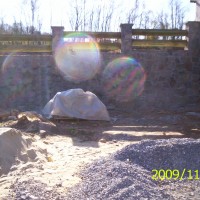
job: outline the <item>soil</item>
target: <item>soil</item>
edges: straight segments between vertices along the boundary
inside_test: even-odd
[[[39,147],[45,149],[47,153],[45,161],[39,159],[35,162],[26,162],[19,165],[14,165],[10,168],[9,172],[0,176],[0,199],[10,199],[16,195],[12,189],[13,184],[19,181],[35,180],[48,185],[50,191],[52,189],[59,194],[66,194],[69,188],[74,186],[81,181],[79,173],[87,164],[112,154],[117,151],[130,144],[138,143],[140,140],[150,139],[187,138],[200,138],[200,120],[198,116],[192,115],[189,113],[194,112],[198,113],[200,110],[185,109],[181,111],[175,112],[170,111],[130,113],[119,111],[115,108],[109,111],[111,118],[111,122],[62,119],[45,119],[33,113],[31,116],[26,113],[17,118],[12,117],[0,120],[0,127],[10,127],[18,130],[28,137],[32,138],[35,142],[35,144],[40,143]]]

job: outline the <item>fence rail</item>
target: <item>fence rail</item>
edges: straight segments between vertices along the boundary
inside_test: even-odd
[[[1,54],[3,52],[51,52],[52,50],[52,36],[50,35],[0,35],[0,50]]]
[[[88,39],[87,36],[88,36],[92,37],[92,41],[93,39],[98,45],[100,51],[113,51],[120,50],[121,48],[121,33],[119,32],[75,32],[68,31],[64,32],[64,37],[68,38],[76,36],[73,34],[76,33],[77,33],[80,40],[80,41],[84,42],[84,38],[85,39],[87,40]],[[83,40],[81,40],[82,38]]]
[[[188,32],[187,30],[159,29],[133,29],[132,32],[132,38],[137,38],[132,40],[132,47],[135,48],[174,48],[183,49],[188,46],[187,45],[187,41],[186,39],[182,39],[182,37],[186,37],[188,36]],[[121,48],[121,32],[83,32],[86,34],[91,36],[94,40],[98,42],[101,51],[111,51],[120,50]],[[75,32],[73,32],[67,31],[69,32],[64,32],[64,36],[66,37]],[[107,43],[104,41],[107,40]],[[110,43],[109,41],[110,38]]]
[[[130,42],[133,49],[142,48],[173,48],[184,49],[188,43],[186,39],[188,36],[188,30],[179,30],[157,29],[132,29],[132,32],[129,33],[133,35],[132,36]],[[43,52],[52,52],[53,35],[0,35],[0,52]],[[75,36],[75,34],[79,33],[79,38],[82,37],[84,38],[87,35],[91,36],[97,43],[101,51],[120,51],[123,41],[121,32],[80,32],[64,31],[62,35],[65,37]]]
[[[184,49],[187,45],[187,41],[185,40],[133,40],[132,42],[132,46],[138,48],[151,48],[155,47],[162,48],[180,48]]]
[[[100,39],[107,38],[113,38],[120,39],[121,37],[121,32],[84,32],[84,34],[88,35],[94,38],[94,39],[97,38],[102,38]],[[71,34],[77,33],[78,32],[69,31],[65,31],[64,34],[64,36],[67,36]],[[81,31],[80,33],[82,33]]]
[[[139,35],[154,36],[188,36],[188,32],[187,30],[183,30],[167,29],[133,29],[132,32],[133,35]]]
[[[134,29],[133,31],[132,29],[132,34],[137,38],[143,36],[143,38],[141,39],[134,39],[132,42],[133,49],[134,48],[174,48],[183,49],[187,47],[188,43],[186,39],[187,36],[188,38],[188,32],[187,30],[183,30],[165,29]],[[183,38],[184,36],[184,40]]]

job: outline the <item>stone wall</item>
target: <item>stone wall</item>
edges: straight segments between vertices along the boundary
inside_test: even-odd
[[[77,84],[69,82],[63,79],[56,67],[52,55],[47,54],[5,55],[0,55],[0,64],[1,68],[0,75],[0,108],[5,109],[16,108],[22,110],[33,110],[40,111],[49,100],[59,91],[63,91],[72,88],[80,88],[94,92],[105,104],[114,103],[122,108],[130,111],[134,109],[146,109],[150,110],[155,109],[177,109],[192,104],[196,105],[200,103],[200,60],[199,56],[191,56],[189,51],[179,50],[136,50],[126,55],[137,59],[142,65],[146,72],[147,76],[144,92],[137,98],[135,100],[125,104],[117,102],[113,99],[108,99],[105,94],[104,89],[104,85],[102,85],[102,71],[96,76],[91,80]],[[101,65],[102,70],[104,69],[109,62],[116,58],[124,56],[123,54],[117,53],[101,53],[102,60]]]
[[[0,64],[1,68],[0,73],[0,95],[1,99],[0,104],[0,108],[17,108],[21,110],[26,110],[41,109],[42,105],[47,98],[49,98],[48,93],[48,75],[47,77],[48,69],[53,66],[52,59],[51,55],[41,55],[29,54],[23,55],[15,54],[11,54],[6,56],[0,56]]]

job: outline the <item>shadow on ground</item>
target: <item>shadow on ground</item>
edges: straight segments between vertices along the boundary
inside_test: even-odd
[[[26,119],[19,121],[12,121],[14,122],[7,121],[1,122],[0,126],[5,126],[12,127],[31,134],[39,134],[43,138],[49,135],[53,136],[56,135],[65,135],[72,138],[74,145],[79,146],[90,146],[90,141],[93,141],[92,147],[99,147],[99,142],[103,142],[132,141],[139,141],[145,139],[158,139],[181,138],[187,137],[194,138],[200,138],[200,120],[198,117],[187,115],[187,112],[181,112],[183,113],[165,111],[161,112],[149,113],[127,113],[120,111],[110,110],[111,122],[96,121],[60,119],[43,120],[39,119],[40,120],[31,121]]]
[[[200,122],[199,118],[188,116],[184,113],[161,112],[155,113],[142,113],[139,115],[135,115],[126,113],[122,113],[110,112],[111,122],[85,121],[87,120],[63,121],[56,121],[54,122],[59,129],[60,134],[68,135],[73,138],[79,138],[79,141],[85,142],[88,141],[100,141],[104,142],[111,141],[139,141],[145,139],[158,139],[181,138],[189,137],[192,138],[200,138]],[[73,143],[76,145],[76,142]]]

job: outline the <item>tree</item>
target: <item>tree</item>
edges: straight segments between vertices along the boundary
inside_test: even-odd
[[[182,2],[179,0],[170,0],[170,12],[171,24],[170,24],[172,29],[182,29],[184,24],[185,13],[185,9],[182,5]]]
[[[169,18],[168,14],[162,10],[159,14],[158,12],[157,18],[155,22],[156,28],[164,29],[168,29],[170,27],[170,23],[168,18]]]
[[[82,14],[84,15],[83,18],[84,16],[83,23],[83,29],[85,32],[86,24],[86,0],[84,0],[83,5],[83,9],[84,13]]]
[[[19,23],[15,21],[14,22],[12,26],[12,33],[17,34],[24,34],[25,33],[24,28],[22,22],[19,22]]]
[[[133,8],[132,8],[128,11],[127,18],[127,23],[134,24],[136,24],[137,20],[138,19],[140,15],[138,11],[139,11],[139,5],[140,7],[139,2],[139,0],[135,0]]]
[[[89,22],[88,26],[90,27],[88,27],[91,32],[94,28],[93,26],[94,22],[94,10],[93,9],[95,8],[92,8],[92,9],[89,16]]]
[[[72,6],[70,15],[69,20],[72,30],[77,31],[78,31],[81,26],[83,22],[82,17],[82,10],[83,10],[81,5],[79,1],[78,3],[78,0],[76,0],[70,5]]]
[[[25,20],[27,16],[28,15],[30,19],[30,21],[28,22],[26,21],[26,29],[27,33],[33,34],[36,31],[41,31],[42,24],[39,16],[39,0],[23,0],[22,4],[25,6],[24,9]],[[27,9],[26,8],[27,5],[28,7],[28,9]],[[27,10],[28,10],[28,14],[27,12],[26,14],[27,11]],[[25,10],[26,10],[26,11],[25,13]]]
[[[100,22],[102,10],[100,6],[99,5],[96,9],[96,18],[94,26],[95,31],[99,31],[100,27]]]
[[[107,9],[105,5],[104,4],[103,11],[103,12],[101,24],[101,31],[108,32],[106,31],[110,31],[112,19],[114,12],[115,9],[114,4],[115,6],[114,1],[111,1],[108,8]]]

